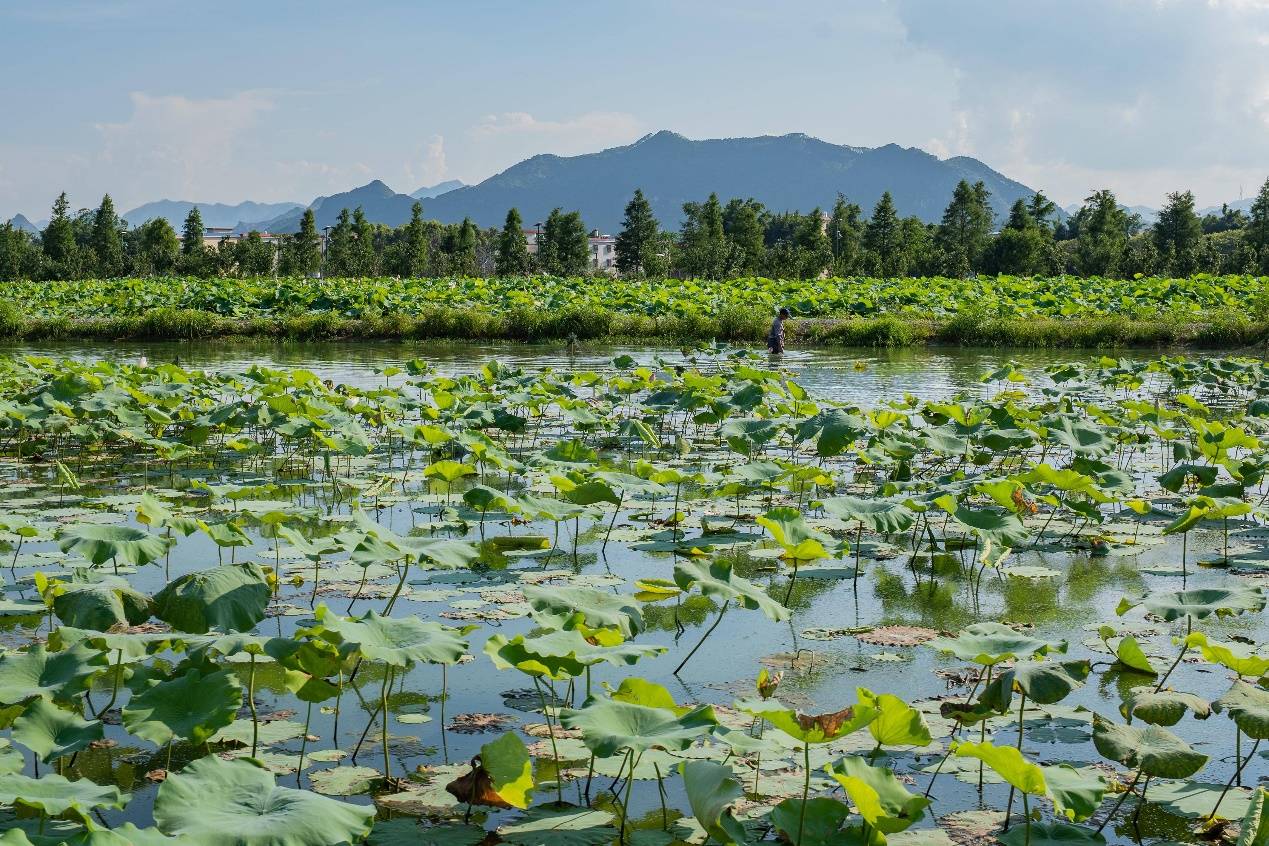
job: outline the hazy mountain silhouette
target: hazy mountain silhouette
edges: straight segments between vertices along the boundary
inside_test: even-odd
[[[220,203],[197,203],[189,201],[160,200],[144,204],[123,214],[123,218],[134,228],[152,218],[165,218],[175,228],[179,230],[192,207],[198,206],[204,225],[210,227],[232,227],[243,221],[255,221],[273,217],[303,206],[296,202],[266,203],[247,201],[232,205]]]
[[[663,227],[678,228],[683,202],[704,200],[712,191],[725,201],[729,197],[755,198],[774,211],[829,209],[839,193],[863,207],[866,216],[885,190],[890,191],[901,215],[914,215],[931,222],[939,220],[957,182],[982,180],[991,192],[992,207],[1002,222],[1015,199],[1031,197],[1034,191],[968,156],[940,159],[921,150],[891,144],[877,148],[835,145],[802,134],[693,141],[673,132],[661,131],[627,145],[589,154],[567,157],[545,154],[532,157],[480,183],[424,201],[424,216],[451,223],[468,216],[482,226],[500,226],[509,207],[518,207],[527,227],[544,218],[553,208],[580,209],[587,226],[611,232],[619,228],[624,207],[637,187],[643,189]]]
[[[309,207],[313,209],[318,229],[334,225],[341,210],[345,208],[351,211],[360,206],[369,221],[396,227],[410,220],[412,207],[416,201],[413,197],[395,192],[379,179],[342,193],[316,198]],[[250,224],[250,228],[277,233],[290,233],[298,231],[304,208],[299,207],[272,218]]]
[[[421,187],[409,195],[416,199],[429,199],[465,186],[461,180],[446,180],[435,185]]]

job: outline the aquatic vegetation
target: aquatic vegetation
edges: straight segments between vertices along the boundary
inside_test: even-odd
[[[401,338],[496,339],[522,341],[655,338],[761,343],[775,308],[787,305],[797,318],[788,329],[800,344],[901,347],[933,342],[1021,347],[1155,346],[1184,343],[1228,349],[1257,342],[1269,335],[1263,304],[1264,277],[1199,275],[1180,279],[1153,277],[1135,279],[990,277],[960,278],[828,278],[807,282],[759,278],[731,280],[525,277],[511,278],[360,279],[262,278],[166,278],[13,282],[0,319],[0,337],[36,339],[79,337],[187,340],[235,335],[312,339],[335,338]]]
[[[179,367],[0,357],[0,557],[7,570],[0,610],[0,843],[381,844],[722,844],[784,841],[809,846],[945,843],[968,835],[1013,844],[1195,841],[1224,834],[1264,839],[1261,741],[1269,738],[1269,657],[1264,637],[1269,441],[1269,368],[1252,359],[1097,361],[1026,373],[1012,364],[950,397],[882,397],[865,409],[812,395],[762,358],[719,348],[641,367],[626,357],[597,372],[518,371],[494,361],[467,375],[440,376],[420,360],[382,368],[374,386],[332,384],[305,370],[204,371]]]

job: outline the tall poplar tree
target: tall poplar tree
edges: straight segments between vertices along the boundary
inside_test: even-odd
[[[96,271],[98,275],[107,278],[121,276],[124,271],[124,252],[119,220],[115,212],[112,198],[106,193],[94,215],[91,241],[96,260]]]
[[[69,204],[66,193],[62,192],[53,204],[49,222],[42,234],[41,241],[43,252],[51,262],[55,263],[60,271],[69,274],[76,263],[75,259],[76,247],[73,225],[69,215]]]
[[[617,270],[624,275],[650,275],[661,266],[661,262],[658,254],[660,226],[653,213],[651,206],[640,189],[636,189],[635,193],[625,208],[622,227],[615,240]]]
[[[871,271],[886,277],[902,276],[906,270],[902,227],[890,192],[886,191],[876,204],[864,232],[864,245],[867,252]]]
[[[495,258],[495,271],[500,276],[519,276],[528,272],[529,260],[522,219],[518,209],[514,207],[508,210],[502,230],[499,234]]]

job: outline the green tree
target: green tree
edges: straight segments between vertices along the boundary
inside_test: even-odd
[[[1269,274],[1269,179],[1266,179],[1250,209],[1249,220],[1243,232],[1243,244],[1249,259],[1248,264],[1256,268],[1256,272]]]
[[[887,190],[876,204],[864,231],[864,245],[870,272],[886,277],[896,277],[906,275],[907,258],[904,252],[904,233],[891,195]]]
[[[661,275],[664,264],[658,251],[660,226],[649,203],[640,189],[636,189],[632,198],[625,207],[622,227],[615,240],[616,257],[615,261],[617,269],[621,274],[630,276]]]
[[[1168,193],[1166,203],[1153,227],[1153,240],[1161,261],[1168,271],[1179,276],[1187,276],[1195,272],[1198,266],[1203,245],[1202,223],[1195,210],[1195,199],[1191,191]]]
[[[356,275],[356,256],[354,252],[354,231],[349,210],[345,207],[340,212],[334,225],[328,235],[325,275],[331,277],[350,277]]]
[[[1115,276],[1119,271],[1130,233],[1131,222],[1126,212],[1121,209],[1113,192],[1107,188],[1096,192],[1087,198],[1075,221],[1077,231],[1076,264],[1079,272],[1088,276]]]
[[[180,256],[181,243],[174,229],[165,218],[154,218],[147,221],[138,228],[136,265],[138,270],[147,274],[165,274],[173,272],[177,267]]]
[[[25,277],[25,269],[27,262],[27,254],[30,249],[30,239],[28,233],[13,226],[13,222],[9,221],[0,226],[0,281],[16,281]]]
[[[950,275],[964,276],[980,266],[980,260],[990,238],[993,217],[989,203],[989,192],[981,181],[972,186],[965,180],[961,180],[956,187],[938,228],[935,243],[943,255],[944,272]]]
[[[211,269],[211,261],[204,244],[204,235],[205,229],[198,206],[193,206],[187,216],[183,225],[181,237],[181,265],[183,272],[198,276],[206,275]]]
[[[470,218],[466,218],[454,229],[452,242],[451,257],[452,272],[465,276],[474,276],[479,274],[477,259],[477,254],[479,242],[479,229]]]
[[[275,248],[272,243],[264,241],[259,231],[252,230],[234,245],[233,259],[239,274],[245,277],[269,275],[273,269],[275,254]]]
[[[503,227],[499,234],[495,259],[495,269],[498,276],[520,276],[528,272],[530,262],[523,227],[523,222],[518,209],[514,207],[508,210]]]
[[[315,215],[312,209],[306,209],[302,215],[298,232],[287,238],[283,250],[281,271],[286,275],[311,276],[320,270],[322,257],[320,237],[316,227]]]
[[[72,221],[69,215],[69,204],[66,193],[62,192],[53,204],[50,220],[42,234],[41,241],[43,252],[52,264],[53,272],[66,278],[74,278],[77,274],[77,250]]]
[[[716,194],[711,193],[706,203],[687,202],[683,206],[685,219],[680,234],[682,271],[689,276],[708,279],[724,279],[729,269],[730,248],[724,233],[722,207]]]
[[[827,228],[827,234],[832,252],[832,274],[839,276],[847,276],[859,273],[863,249],[864,225],[861,208],[856,204],[848,202],[840,193],[833,208]]]
[[[1035,225],[1052,233],[1056,225],[1056,214],[1058,210],[1058,206],[1041,192],[1036,192],[1030,199],[1027,205],[1027,213]]]
[[[583,275],[587,270],[590,258],[590,248],[586,229],[578,211],[563,213],[557,207],[549,215],[542,230],[538,251],[539,265],[543,272],[559,276]]]
[[[752,198],[743,200],[733,197],[723,209],[723,227],[726,238],[730,245],[730,263],[734,273],[749,275],[760,273],[766,264],[766,249],[764,219],[767,215],[763,204]]]
[[[363,209],[359,206],[354,209],[352,222],[353,238],[350,246],[351,254],[351,276],[376,276],[379,271],[379,258],[375,240],[375,227],[365,216]]]
[[[988,272],[1028,276],[1044,274],[1049,267],[1052,236],[1047,224],[1040,224],[1031,216],[1031,210],[1034,206],[1018,198],[1012,206],[1008,220],[1004,227],[988,248],[984,257],[984,266]]]
[[[429,263],[430,235],[428,228],[422,217],[422,203],[416,202],[412,205],[411,219],[394,233],[395,242],[386,253],[384,262],[395,275],[407,278],[418,278],[426,275]]]
[[[106,278],[121,276],[124,272],[124,252],[120,221],[115,212],[113,202],[109,194],[105,194],[94,215],[91,240],[96,262],[96,271],[98,275]]]

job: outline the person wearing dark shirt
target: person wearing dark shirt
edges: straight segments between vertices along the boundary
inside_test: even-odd
[[[774,355],[782,354],[784,351],[784,321],[791,317],[790,311],[786,308],[782,306],[773,322],[767,340],[767,345],[770,353]]]

